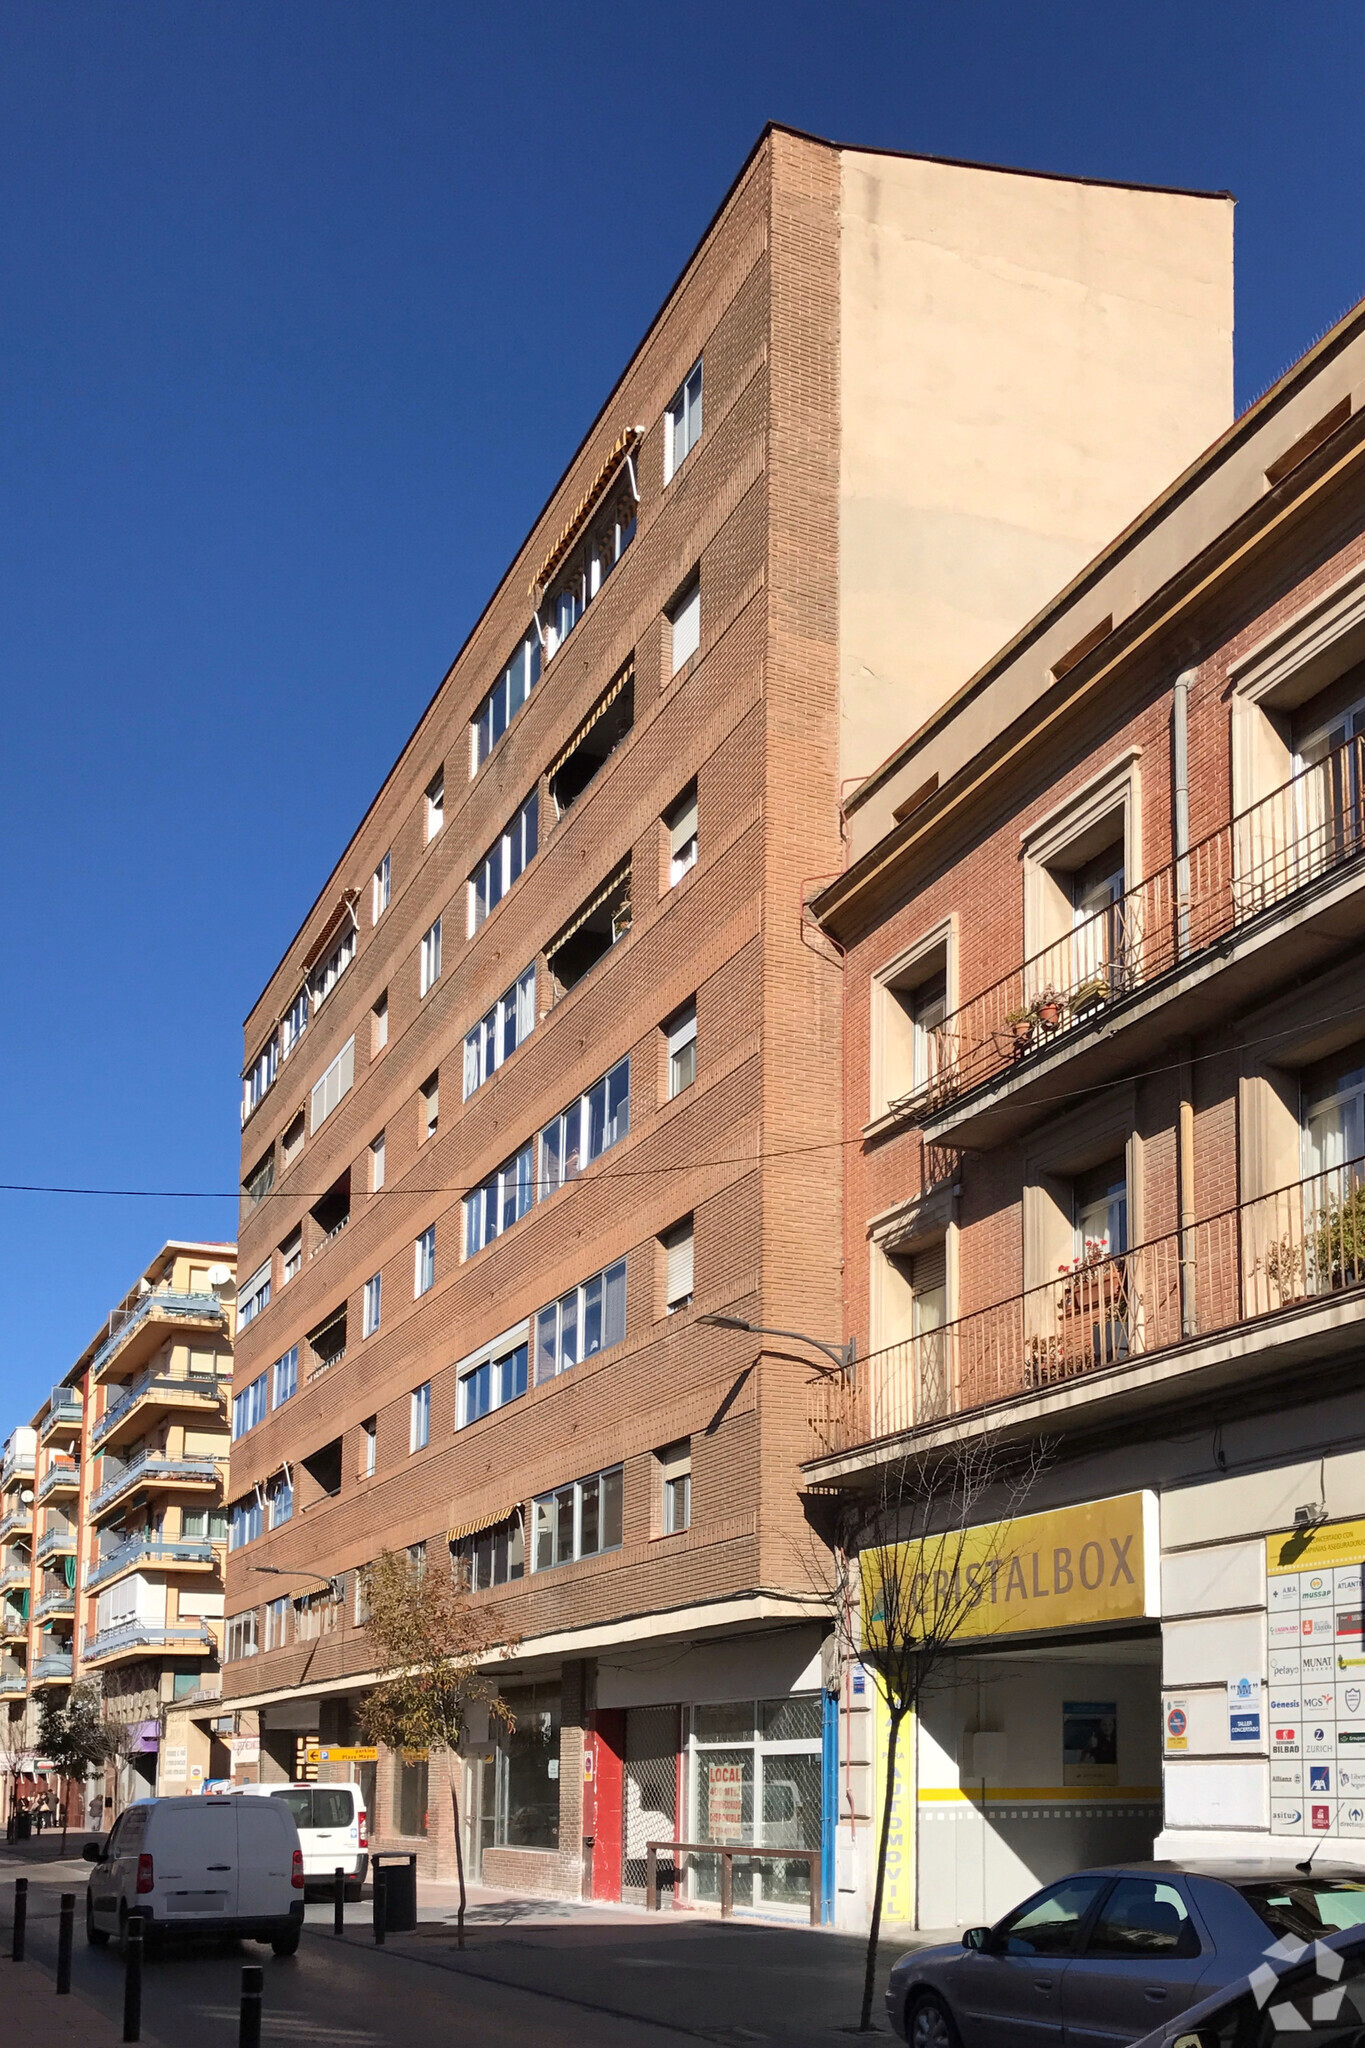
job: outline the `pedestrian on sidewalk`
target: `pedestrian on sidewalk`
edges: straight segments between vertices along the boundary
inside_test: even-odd
[[[40,1795],[34,1800],[33,1813],[33,1826],[35,1835],[40,1839],[47,1818],[46,1795]]]

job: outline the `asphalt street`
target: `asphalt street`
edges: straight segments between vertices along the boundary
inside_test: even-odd
[[[153,1955],[144,1972],[144,2039],[165,2048],[236,2048],[241,1969],[249,1961],[264,1965],[263,2042],[294,2048],[327,2042],[342,2048],[516,2048],[552,2036],[559,2048],[673,2048],[686,2041],[821,2048],[846,2039],[856,2017],[863,1951],[859,1941],[815,1930],[694,1918],[605,1917],[573,1905],[501,1899],[472,1905],[467,1949],[457,1949],[453,1916],[426,1917],[416,1931],[373,1946],[369,1902],[350,1907],[343,1939],[333,1936],[330,1903],[309,1902],[308,1930],[296,1958],[277,1958],[258,1944],[202,1944]],[[82,1933],[86,1865],[0,1851],[0,1927],[8,1951],[15,1875],[30,1879],[28,1958],[49,1975],[55,1972],[59,1893],[71,1889],[79,1901],[72,1989],[116,2021],[122,2012],[123,1968],[116,1951],[89,1949]],[[881,1982],[897,1951],[887,1947]]]

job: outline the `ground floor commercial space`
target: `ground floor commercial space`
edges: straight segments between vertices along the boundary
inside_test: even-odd
[[[885,1910],[887,1921],[933,1928],[993,1921],[1036,1888],[1089,1863],[1157,1857],[1234,1861],[1263,1858],[1359,1862],[1365,1845],[1365,1598],[1365,1399],[1346,1393],[1187,1427],[1084,1460],[1056,1459],[1005,1532],[983,1523],[978,1548],[996,1547],[980,1611],[943,1661],[917,1723],[903,1729],[896,1766]],[[854,1804],[881,1806],[888,1720],[871,1671],[854,1667],[864,1727],[845,1731],[840,1754],[866,1759],[873,1790],[859,1798],[840,1777],[840,1867],[852,1896],[838,1917],[855,1923],[871,1898],[876,1832],[850,1817]]]

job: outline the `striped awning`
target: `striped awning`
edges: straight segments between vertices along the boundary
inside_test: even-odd
[[[343,894],[317,935],[301,963],[300,972],[305,979],[317,962],[324,957],[337,934],[348,922],[358,929],[357,905],[359,893],[356,888],[349,888]]]
[[[633,658],[623,669],[596,703],[591,711],[547,769],[547,779],[552,779],[568,760],[633,678]]]
[[[545,949],[547,958],[551,958],[578,930],[624,886],[629,887],[632,861],[628,855],[626,860],[611,874],[568,923],[554,936]]]
[[[511,1504],[492,1509],[452,1526],[447,1532],[447,1543],[453,1543],[499,1525],[521,1511],[522,1502],[516,1501]]]
[[[624,460],[632,454],[644,437],[644,427],[635,426],[622,431],[545,558],[530,587],[532,603],[538,606],[549,579],[565,558],[607,486]]]

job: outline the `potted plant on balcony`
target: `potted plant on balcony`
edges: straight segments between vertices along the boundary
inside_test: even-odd
[[[1353,1286],[1365,1279],[1365,1180],[1354,1180],[1341,1195],[1329,1194],[1325,1207],[1318,1216],[1313,1249],[1316,1282],[1319,1288],[1336,1290]]]
[[[1069,1006],[1073,1017],[1079,1019],[1098,1008],[1109,1000],[1111,991],[1108,979],[1105,975],[1096,974],[1088,978],[1073,991],[1069,1000]]]
[[[1055,1029],[1062,1020],[1064,1009],[1064,1000],[1061,994],[1049,984],[1037,994],[1032,1005],[1032,1013],[1043,1028],[1048,1030]]]
[[[1032,1042],[1037,1022],[1032,1004],[1011,1010],[1004,1019],[1011,1032],[1015,1057],[1021,1057]]]

